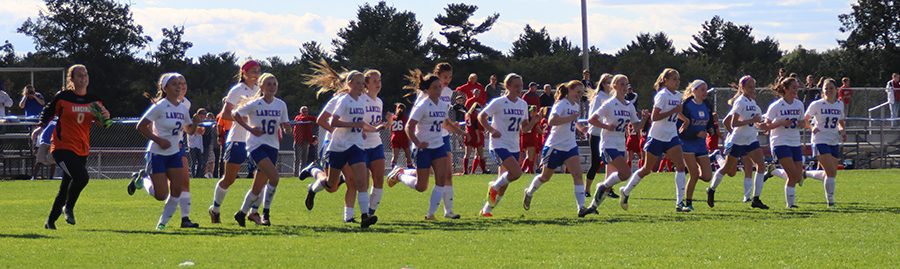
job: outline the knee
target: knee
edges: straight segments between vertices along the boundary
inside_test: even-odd
[[[427,186],[423,185],[417,185],[415,188],[415,190],[421,193],[427,191]]]
[[[709,174],[705,174],[700,176],[700,180],[705,181],[703,182],[707,182],[711,181],[711,176]]]
[[[164,201],[168,197],[168,193],[166,192],[159,191],[154,194],[154,198],[158,201]]]
[[[522,173],[521,171],[508,171],[508,180],[513,181],[518,179],[521,177]]]

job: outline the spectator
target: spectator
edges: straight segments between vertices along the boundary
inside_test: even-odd
[[[852,100],[852,91],[850,83],[851,82],[849,77],[843,77],[841,81],[842,81],[842,85],[838,93],[838,99],[843,102],[844,106],[844,111],[846,115],[850,115],[850,109],[851,105],[850,104]]]
[[[465,120],[465,115],[467,111],[465,104],[465,101],[463,96],[458,96],[455,98],[455,102],[452,108],[452,112],[454,116],[453,118],[457,123],[466,121]]]
[[[474,73],[469,75],[467,83],[460,86],[455,89],[455,91],[464,94],[465,99],[469,99],[473,97],[476,89],[483,91],[485,90],[484,86],[477,82],[478,76]]]
[[[26,117],[38,117],[42,111],[45,104],[43,96],[39,93],[37,93],[32,85],[26,85],[22,92],[22,98],[18,104],[19,108],[24,109]]]
[[[554,94],[552,87],[550,84],[546,84],[543,86],[543,90],[540,96],[539,95],[540,104],[539,108],[548,107],[552,107],[555,101],[554,98],[553,94]]]
[[[489,83],[485,88],[487,95],[487,97],[488,101],[493,100],[491,99],[497,98],[503,95],[505,90],[504,90],[502,85],[498,84],[498,80],[496,75],[491,75],[490,78]]]
[[[581,81],[587,89],[591,89],[592,90],[596,88],[590,78],[590,73],[588,69],[584,69],[582,74],[583,76],[582,81]]]
[[[217,154],[217,147],[215,142],[217,139],[217,131],[214,114],[210,112],[207,112],[204,119],[205,123],[210,125],[206,128],[203,137],[204,152],[206,152],[204,173],[203,174],[205,178],[212,178],[217,177],[215,174]]]
[[[528,91],[524,93],[522,97],[526,102],[529,106],[533,106],[540,107],[541,104],[539,95],[537,94],[538,83],[534,82],[530,82],[529,85]]]
[[[483,90],[479,89],[475,89],[473,96],[473,97],[467,99],[465,103],[465,107],[467,110],[472,108],[471,107],[475,104],[479,104],[482,108],[486,105],[487,101],[487,97]]]
[[[205,131],[205,127],[197,127],[196,132],[188,135],[188,143],[191,165],[192,177],[197,178],[203,177],[203,173],[205,170],[205,159],[203,138]],[[199,115],[205,115],[207,111],[203,108],[199,108],[196,114]]]
[[[294,164],[294,175],[298,176],[300,171],[309,163],[308,154],[313,141],[313,127],[317,118],[309,114],[309,108],[306,106],[302,106],[299,110],[299,114],[295,116],[294,121],[293,130]]]
[[[3,86],[2,82],[0,82],[0,117],[5,117],[6,115],[6,110],[7,108],[12,106],[13,105],[13,101],[10,97],[5,91],[5,89]]]
[[[898,114],[898,109],[900,109],[900,104],[897,103],[900,102],[900,73],[893,73],[891,81],[887,81],[886,90],[888,97],[888,102],[890,107],[891,123],[892,128],[895,122],[893,118],[896,118]]]

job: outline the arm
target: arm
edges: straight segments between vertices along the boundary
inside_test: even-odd
[[[417,148],[422,149],[427,148],[428,144],[419,140],[415,135],[415,133],[418,121],[413,119],[409,119],[405,128],[405,131],[409,139]]]
[[[255,136],[260,136],[264,134],[263,129],[258,127],[256,128],[251,127],[247,122],[244,116],[240,115],[238,111],[234,110],[231,115],[235,123],[239,125],[248,131]]]
[[[488,116],[483,110],[482,112],[478,114],[477,118],[480,125],[484,126],[484,128],[487,132],[491,134],[491,136],[495,138],[499,138],[501,137],[501,133],[488,123]]]
[[[452,120],[448,117],[448,118],[444,120],[443,127],[448,129],[450,131],[458,135],[465,137],[465,133],[463,129],[459,127],[458,123]]]
[[[665,112],[661,112],[661,108],[654,107],[651,114],[651,120],[654,121],[659,121],[667,118],[674,114],[682,112],[681,111],[681,106],[676,106],[676,107],[669,111]]]
[[[334,131],[334,127],[330,124],[329,119],[331,119],[332,115],[331,113],[327,112],[323,112],[317,117],[316,122],[317,124],[324,129],[329,132],[333,132]]]
[[[234,120],[233,114],[232,113],[235,107],[233,104],[226,102],[222,109],[221,114],[223,119],[228,120]]]
[[[25,107],[26,102],[28,98],[28,96],[26,95],[24,96],[23,96],[18,104],[18,105],[20,109],[24,109]]]
[[[567,116],[561,116],[554,114],[551,113],[548,123],[549,125],[554,126],[566,124],[568,124],[575,120],[576,120],[579,115],[577,114],[578,113]]]
[[[46,127],[48,123],[52,120],[55,115],[56,117],[56,103],[59,95],[55,96],[54,96],[50,103],[44,106],[44,108],[41,114],[40,119],[39,125],[43,127]]]
[[[198,126],[202,121],[199,114],[195,114],[192,118],[192,123],[183,127],[186,133],[190,135],[194,134],[198,130]],[[201,135],[204,133],[202,132],[199,134]]]
[[[143,119],[137,124],[136,128],[140,134],[157,144],[163,149],[167,149],[172,146],[168,141],[154,134],[151,128],[152,122],[147,119]]]
[[[40,104],[38,105],[44,106],[45,104],[45,102],[42,95],[35,94],[35,100]]]

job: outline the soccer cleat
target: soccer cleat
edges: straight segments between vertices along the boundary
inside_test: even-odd
[[[312,185],[309,185],[308,188],[308,194],[305,200],[305,205],[308,210],[312,210],[314,206],[315,198],[316,194],[317,193],[312,190]]]
[[[583,208],[579,209],[578,216],[580,218],[584,218],[586,215],[591,214],[600,214],[595,206],[590,206],[592,207]]]
[[[180,227],[183,228],[199,228],[199,224],[194,223],[188,218],[190,217],[183,217],[182,220]]]
[[[213,208],[214,207],[210,207],[208,211],[209,214],[211,219],[211,223],[215,224],[219,224],[220,222],[220,213],[214,211]]]
[[[64,206],[62,209],[65,219],[66,223],[71,224],[69,225],[74,225],[76,224],[76,220],[73,211]]]
[[[760,197],[754,197],[751,204],[751,208],[768,209],[770,208],[762,202],[759,198]]]
[[[608,191],[607,196],[610,198],[616,199],[620,198],[620,196],[616,194],[613,190],[613,189],[609,188]]]
[[[445,218],[450,219],[459,219],[462,217],[458,214],[452,213],[448,213],[444,215]]]
[[[623,187],[619,189],[622,194],[620,201],[620,207],[624,210],[628,210],[628,203],[629,195],[625,195],[624,188],[625,187]]]
[[[488,202],[490,207],[495,207],[497,203],[497,198],[499,194],[500,193],[492,188],[491,184],[487,184],[489,185],[488,189]]]
[[[395,185],[399,182],[399,175],[402,173],[403,169],[398,167],[391,170],[387,176],[388,177],[388,181],[387,183],[389,187],[393,187]]]
[[[799,209],[799,206],[795,205],[792,205],[788,206],[788,209]]]
[[[482,210],[478,213],[483,217],[493,217],[492,213],[490,212],[486,212]]]
[[[608,188],[600,183],[597,187],[594,195],[595,207],[599,207],[606,196],[605,192],[610,191],[612,190]]]
[[[44,226],[45,229],[50,230],[55,230],[57,229],[55,225],[55,223],[51,222],[46,222]]]
[[[828,202],[827,207],[831,209],[836,208],[836,207],[835,203],[829,203]]]
[[[707,188],[706,190],[707,196],[707,203],[710,208],[713,208],[715,205],[715,190],[711,188]]]
[[[243,211],[239,211],[235,213],[234,218],[237,222],[240,227],[245,227],[246,225],[246,217],[247,217],[246,213],[242,212]]]
[[[764,174],[763,181],[765,182],[770,178],[774,176],[772,173],[775,169],[775,165],[773,164],[769,164],[766,166],[766,170]]]
[[[436,221],[436,217],[433,215],[429,215],[431,216],[426,215],[424,219],[427,221]]]
[[[247,216],[247,220],[253,221],[256,225],[262,225],[262,219],[259,213],[255,212],[253,212],[248,215]]]
[[[358,222],[354,219],[356,218],[352,218],[348,219],[346,219],[345,218],[344,223],[356,223]]]
[[[157,231],[161,231],[165,230],[166,226],[166,224],[163,224],[161,223],[157,225],[156,229]]]
[[[688,212],[694,211],[693,205],[692,204],[692,200],[691,202],[690,200],[686,202],[685,205],[688,210]]]
[[[260,225],[267,226],[271,226],[270,217],[270,210],[266,208],[264,210],[263,208],[262,220],[262,224]]]
[[[303,181],[304,180],[309,177],[313,176],[312,173],[312,169],[317,167],[316,166],[315,163],[310,163],[310,164],[303,168],[298,175],[299,180]]]
[[[688,208],[687,207],[684,202],[681,202],[676,205],[676,212],[683,212],[685,213],[690,212],[692,211]]]
[[[364,229],[369,227],[372,225],[376,224],[378,220],[377,216],[365,214],[362,214],[361,218],[360,227]]]
[[[748,197],[743,197],[742,202],[743,203],[747,203],[752,201],[752,198]]]
[[[523,201],[523,207],[526,211],[530,209],[531,203],[533,196],[528,194],[527,190],[526,189]]]
[[[136,173],[132,173],[132,178],[127,187],[127,192],[129,196],[133,195],[135,192],[139,183],[136,181],[142,181],[140,177],[140,172],[134,172]]]

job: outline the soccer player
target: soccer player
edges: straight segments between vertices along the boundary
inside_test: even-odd
[[[363,146],[366,156],[366,166],[372,178],[372,187],[369,194],[370,198],[369,208],[361,208],[361,212],[366,212],[370,216],[374,216],[379,205],[383,194],[383,187],[385,172],[385,163],[384,148],[379,131],[383,130],[387,126],[384,120],[385,116],[383,112],[383,102],[378,96],[381,90],[382,85],[381,74],[378,70],[368,70],[364,72],[365,82],[365,93],[361,96],[365,103],[365,110],[364,119],[370,125],[374,127],[375,131],[365,133]]]
[[[838,160],[841,156],[839,142],[846,139],[845,126],[845,107],[842,101],[837,99],[837,91],[835,79],[828,78],[823,84],[822,95],[825,98],[814,101],[807,110],[805,115],[804,122],[809,122],[811,119],[813,124],[811,142],[814,146],[814,152],[819,163],[825,171],[806,171],[804,176],[823,181],[827,206],[831,208],[835,206],[834,194]]]
[[[642,179],[652,173],[652,168],[665,153],[672,162],[676,169],[675,177],[676,193],[676,212],[683,212],[686,208],[683,202],[686,185],[685,164],[684,166],[681,142],[677,135],[677,129],[675,125],[678,115],[682,111],[681,98],[677,92],[680,82],[680,74],[676,69],[666,68],[658,77],[654,85],[657,91],[651,115],[652,126],[650,128],[647,142],[644,146],[646,153],[646,159],[641,168],[631,176],[626,186],[619,188],[623,195],[619,205],[624,209],[628,210],[628,200],[632,191]]]
[[[708,85],[702,80],[695,80],[685,89],[682,111],[679,117],[679,137],[683,142],[684,158],[687,170],[690,175],[685,195],[685,206],[686,211],[693,211],[693,192],[699,179],[708,182],[712,179],[711,170],[711,166],[708,149],[706,143],[706,139],[708,135],[715,132],[713,122],[711,107],[707,105],[706,101]]]
[[[166,201],[161,215],[156,227],[157,230],[163,230],[179,205],[183,184],[186,180],[184,172],[183,149],[178,145],[182,142],[183,132],[192,133],[196,131],[197,126],[201,120],[199,117],[190,118],[188,107],[178,99],[186,88],[186,82],[183,76],[177,73],[166,73],[160,76],[158,84],[158,92],[155,98],[151,99],[154,103],[142,116],[136,127],[141,134],[148,139],[146,172],[148,176],[133,177],[127,188],[128,194],[133,195],[136,189],[143,189],[158,201]],[[181,228],[195,228],[200,226],[193,223],[187,218],[182,218]]]
[[[234,125],[227,135],[223,157],[225,164],[225,171],[222,177],[215,186],[213,203],[208,210],[211,220],[215,224],[220,223],[220,207],[227,193],[228,189],[234,182],[237,177],[242,164],[246,161],[248,155],[246,151],[246,140],[249,134],[247,130],[243,127],[238,125]],[[222,118],[229,121],[233,121],[233,111],[242,100],[252,97],[258,90],[257,82],[261,72],[259,63],[253,60],[247,60],[241,65],[239,75],[238,73],[239,82],[232,87],[226,95],[224,105],[220,114]],[[257,223],[261,223],[261,219],[258,213],[251,213],[247,217]]]
[[[586,87],[579,81],[573,80],[558,86],[556,94],[556,101],[551,110],[548,122],[552,126],[550,134],[542,150],[542,172],[533,179],[530,185],[525,190],[523,204],[524,210],[529,210],[534,195],[541,185],[549,181],[554,173],[554,170],[565,164],[573,179],[574,185],[574,193],[578,214],[581,215],[586,208],[584,207],[585,197],[584,193],[585,189],[576,139],[576,126],[580,111],[580,101]]]
[[[45,127],[56,117],[58,121],[56,129],[52,136],[50,150],[56,162],[64,172],[63,178],[48,217],[43,228],[52,230],[56,229],[55,222],[61,214],[65,214],[65,221],[72,226],[76,224],[74,209],[81,192],[86,186],[89,180],[86,164],[89,153],[91,124],[101,116],[105,119],[109,119],[109,112],[98,98],[87,91],[89,80],[88,71],[84,65],[76,64],[68,68],[67,72],[65,89],[57,93],[48,105],[44,107],[40,119],[40,126]]]
[[[264,203],[264,217],[261,224],[267,226],[271,225],[269,211],[279,180],[278,170],[275,164],[278,158],[279,142],[281,135],[281,131],[290,132],[289,118],[286,104],[280,99],[275,96],[278,89],[278,82],[275,76],[266,72],[259,77],[259,88],[254,97],[245,100],[231,113],[235,123],[248,131],[250,135],[247,139],[246,149],[249,153],[250,161],[254,162],[258,170],[254,175],[254,179],[250,189],[245,196],[241,209],[235,213],[234,218],[241,227],[245,227],[245,221],[251,207],[258,207],[260,197]]]
[[[489,183],[487,201],[479,214],[484,217],[492,217],[492,210],[500,201],[505,193],[509,183],[517,180],[523,175],[519,163],[519,139],[522,128],[527,126],[528,105],[520,96],[524,83],[521,76],[511,72],[504,80],[504,86],[507,90],[507,94],[492,100],[478,116],[478,120],[489,134],[489,149],[499,163],[497,179]],[[493,119],[490,123],[487,118]]]
[[[732,131],[726,136],[725,145],[725,163],[714,173],[712,182],[707,189],[707,203],[709,207],[715,207],[715,191],[726,175],[730,177],[736,175],[738,160],[743,163],[745,176],[744,181],[744,202],[751,201],[751,208],[766,209],[770,208],[759,199],[764,185],[764,162],[763,149],[759,146],[757,125],[762,123],[762,112],[755,100],[757,96],[755,79],[748,75],[741,78],[736,86],[737,90],[735,94],[727,103],[733,106],[723,121],[725,128]],[[750,173],[755,166],[756,175],[751,178]]]
[[[483,157],[485,130],[479,122],[477,118],[482,109],[482,105],[476,103],[471,106],[466,114],[466,125],[465,129],[467,134],[464,145],[468,148],[464,160],[464,164],[468,162],[471,153],[474,157],[470,173],[475,175],[476,168],[480,166],[482,170],[482,174],[487,174]],[[468,171],[463,171],[465,175]],[[465,168],[467,165],[464,165],[464,170]]]
[[[414,169],[409,149],[410,145],[409,140],[404,130],[407,120],[406,109],[406,105],[396,102],[395,107],[394,115],[391,116],[390,127],[391,125],[391,132],[390,143],[392,151],[391,170],[395,169],[397,158],[401,151],[403,152],[406,159],[407,168]]]
[[[774,91],[781,97],[770,105],[765,115],[766,121],[761,125],[763,130],[770,131],[770,144],[773,156],[784,169],[770,169],[770,174],[787,179],[785,187],[786,208],[797,208],[795,201],[795,186],[800,183],[804,174],[802,164],[801,137],[800,130],[808,124],[803,120],[804,114],[804,107],[802,101],[797,98],[797,90],[800,86],[798,81],[793,78],[786,78],[776,84]]]
[[[589,124],[600,130],[601,141],[597,149],[602,152],[605,162],[614,167],[616,172],[608,173],[604,181],[597,184],[596,191],[590,206],[578,215],[582,217],[591,213],[598,214],[597,209],[604,199],[608,196],[607,192],[623,178],[629,178],[632,172],[629,165],[630,160],[626,159],[626,140],[629,123],[639,129],[643,118],[636,112],[635,107],[625,100],[629,83],[627,76],[619,74],[613,77],[609,85],[597,86],[610,88],[612,92],[611,98],[605,101],[590,115]],[[650,114],[645,109],[641,114]]]
[[[589,145],[591,153],[590,166],[587,173],[586,191],[585,192],[586,197],[590,197],[590,187],[593,183],[596,174],[600,172],[600,167],[605,164],[602,159],[600,150],[601,132],[602,129],[592,124],[588,124],[588,133],[590,134]],[[609,86],[613,77],[611,74],[605,73],[601,75],[597,85],[597,89],[591,91],[589,99],[590,100],[588,112],[589,122],[591,117],[597,116],[596,112],[605,101],[611,98]],[[614,172],[614,166],[608,165],[606,173],[608,175]]]

